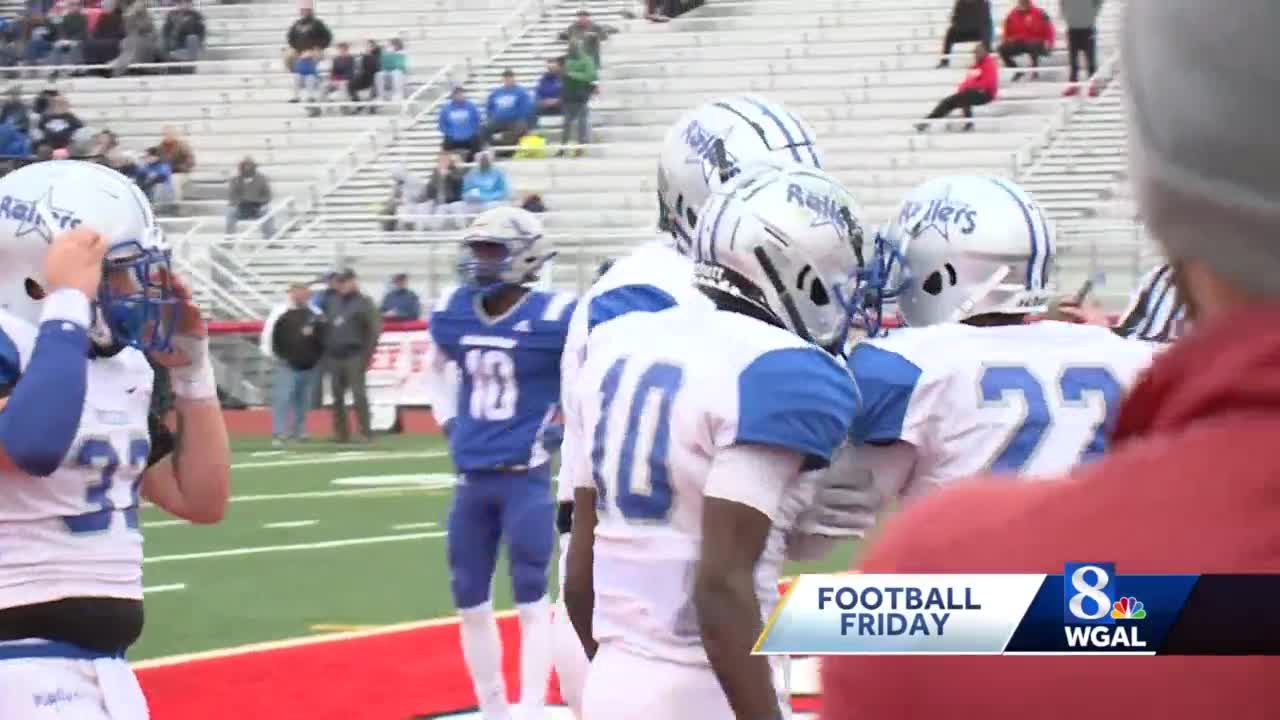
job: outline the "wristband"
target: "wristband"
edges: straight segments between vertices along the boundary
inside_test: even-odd
[[[180,351],[190,359],[189,364],[170,369],[170,379],[175,397],[187,400],[208,400],[217,398],[217,385],[209,354],[208,337],[198,337],[175,335],[172,340],[173,347]]]
[[[74,288],[62,288],[54,291],[45,297],[41,304],[41,323],[52,320],[57,320],[73,323],[86,330],[90,327],[92,319],[91,305],[87,296],[82,292]]]

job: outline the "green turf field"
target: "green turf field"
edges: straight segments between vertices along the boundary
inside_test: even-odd
[[[444,529],[451,491],[451,467],[440,437],[418,435],[381,437],[373,446],[337,446],[321,442],[295,445],[286,451],[272,451],[265,441],[235,443],[231,503],[224,521],[216,526],[193,526],[173,519],[156,508],[144,508],[146,631],[129,656],[137,660],[348,629],[448,616],[452,613],[444,551]],[[847,568],[852,545],[820,565],[789,567],[788,573]],[[500,608],[511,604],[505,566],[500,565],[494,600]]]

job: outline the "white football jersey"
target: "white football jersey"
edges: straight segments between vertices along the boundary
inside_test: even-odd
[[[620,642],[636,653],[686,663],[707,663],[692,599],[691,583],[700,552],[702,511],[708,473],[717,451],[739,444],[782,448],[806,455],[814,467],[823,467],[846,436],[857,393],[845,368],[830,355],[788,332],[744,316],[703,306],[654,313],[632,313],[599,327],[591,334],[585,363],[571,394],[572,413],[589,445],[579,457],[590,457],[576,473],[580,487],[596,488],[598,521],[594,544],[594,631],[598,640]],[[798,512],[811,502],[815,487],[798,476],[771,508],[756,507],[770,516],[774,527],[756,571],[757,591],[764,620],[776,605],[779,570],[784,558],[785,535]]]
[[[1101,455],[1124,394],[1153,359],[1155,344],[1121,338],[1106,328],[1046,321],[1027,325],[983,327],[952,323],[893,331],[886,337],[858,343],[848,362],[864,399],[850,433],[855,444],[886,445],[901,441],[914,447],[914,466],[906,477],[881,490],[909,497],[926,493],[940,485],[987,471],[1028,475],[1056,474]]]
[[[693,286],[693,266],[691,260],[677,252],[672,246],[668,235],[638,246],[630,253],[618,259],[602,277],[592,285],[575,308],[571,317],[561,362],[562,394],[568,393],[584,361],[589,334],[598,326],[632,312],[657,312],[678,306],[700,305],[710,306],[710,301]],[[561,448],[562,457],[579,450],[583,444],[566,418],[565,436]],[[562,470],[558,478],[557,499],[562,502],[571,500],[576,480]]]
[[[142,598],[142,539],[138,519],[139,493],[150,450],[148,419],[154,372],[142,352],[129,346],[112,357],[95,358],[88,365],[86,397],[77,437],[61,466],[49,477],[32,477],[18,471],[0,472],[0,599],[0,609],[74,597],[97,596],[137,599]],[[33,325],[0,310],[0,333],[16,348],[22,369],[26,370],[38,331]]]

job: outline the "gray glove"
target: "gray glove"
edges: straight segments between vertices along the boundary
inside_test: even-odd
[[[835,538],[862,537],[865,531],[874,526],[885,499],[874,483],[871,471],[854,464],[854,449],[847,445],[839,449],[830,467],[820,476],[814,502],[797,517],[794,528],[796,532]]]

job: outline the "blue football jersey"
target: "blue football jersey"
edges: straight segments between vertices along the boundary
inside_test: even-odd
[[[476,288],[461,287],[443,297],[431,317],[430,330],[434,344],[460,369],[456,416],[449,438],[451,455],[459,472],[495,469],[533,468],[545,464],[550,458],[543,442],[550,426],[557,421],[561,385],[560,364],[574,302],[569,294],[531,290],[515,307],[499,318],[488,318],[481,308],[481,297]]]

